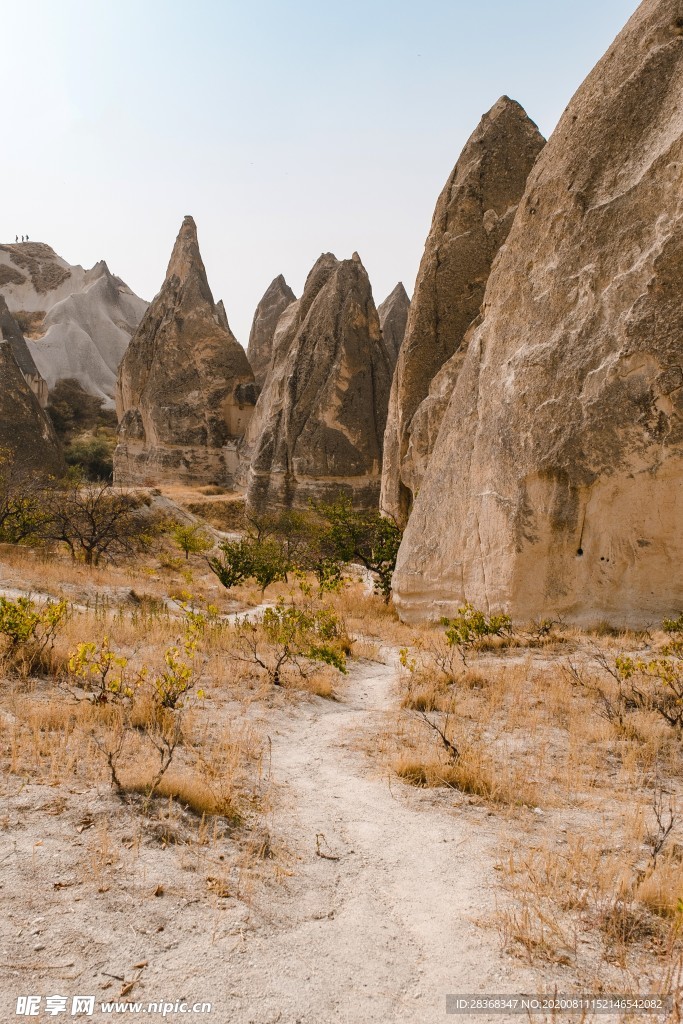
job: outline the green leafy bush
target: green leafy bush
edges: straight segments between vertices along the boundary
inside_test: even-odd
[[[308,565],[318,576],[322,588],[334,586],[341,576],[341,565],[357,561],[375,576],[375,590],[388,604],[391,594],[391,582],[403,533],[393,519],[382,516],[378,510],[356,510],[350,497],[341,493],[334,502],[314,504],[314,510],[319,522],[311,528],[308,553]]]
[[[14,600],[0,596],[0,634],[5,640],[5,656],[9,665],[23,674],[28,674],[44,661],[46,655],[52,648],[61,625],[65,620],[68,613],[68,606],[65,600],[38,604],[28,597],[21,596]]]
[[[310,663],[324,663],[332,666],[342,673],[346,673],[346,654],[350,646],[342,624],[332,609],[287,605],[281,597],[274,608],[268,608],[256,620],[244,619],[236,624],[237,643],[235,656],[240,660],[252,663],[265,671],[273,685],[281,685],[284,666],[291,666],[304,676]]]
[[[171,534],[176,544],[184,553],[187,561],[190,554],[202,554],[211,550],[214,545],[213,540],[199,524],[188,524],[176,523],[171,530]]]
[[[113,453],[116,442],[114,436],[90,435],[83,435],[73,439],[65,448],[65,458],[68,465],[81,468],[86,478],[92,481],[111,481],[113,476]]]
[[[485,638],[508,636],[512,634],[512,622],[510,616],[503,614],[488,616],[468,602],[459,608],[457,616],[450,618],[443,618],[442,623],[446,628],[445,634],[448,644],[458,650],[464,664],[466,664],[466,654],[477,647]]]

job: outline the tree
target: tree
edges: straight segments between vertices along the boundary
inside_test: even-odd
[[[46,492],[46,519],[41,533],[48,539],[66,544],[74,559],[82,558],[86,565],[98,565],[103,558],[113,559],[118,556],[132,555],[148,546],[156,528],[149,515],[144,514],[145,502],[138,496],[130,494],[104,483],[85,482],[78,476],[72,476],[60,485]]]
[[[272,514],[263,514],[252,512],[245,514],[248,538],[256,542],[263,543],[274,540],[281,547],[283,559],[290,568],[300,563],[302,554],[309,546],[315,527],[313,516],[304,512],[293,510],[283,510]]]
[[[402,536],[402,532],[393,519],[382,516],[378,510],[355,510],[350,497],[340,493],[335,502],[315,504],[315,511],[322,521],[317,540],[317,559],[327,572],[334,563],[359,562],[375,576],[375,589],[388,604],[391,593],[391,581]]]
[[[284,547],[274,539],[258,542],[253,541],[249,542],[251,550],[252,566],[251,574],[261,588],[262,598],[267,587],[272,583],[286,580],[291,564],[287,559]]]
[[[230,589],[248,580],[253,575],[253,565],[252,548],[249,540],[241,539],[237,541],[225,541],[219,545],[220,555],[207,559],[208,566],[226,589]]]
[[[186,524],[178,523],[173,527],[171,532],[174,540],[178,546],[185,554],[186,560],[188,560],[190,554],[202,554],[211,550],[214,545],[213,541],[199,524]]]
[[[261,587],[262,597],[268,586],[274,582],[286,579],[288,571],[291,567],[279,542],[271,538],[260,540],[248,537],[235,541],[226,541],[219,545],[220,556],[208,559],[208,566],[227,590],[253,578]]]
[[[41,496],[41,492],[44,482],[18,465],[14,453],[9,449],[0,449],[0,541],[11,543],[18,543],[38,533],[44,521],[44,503]]]

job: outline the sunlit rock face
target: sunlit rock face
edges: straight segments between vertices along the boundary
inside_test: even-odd
[[[489,279],[481,319],[466,338],[466,352],[402,543],[394,580],[395,602],[405,620],[418,621],[452,613],[465,598],[483,609],[505,609],[518,621],[555,614],[582,625],[603,621],[619,626],[642,626],[683,609],[683,281],[683,9],[679,0],[645,0],[576,94],[531,173],[512,228]]]
[[[237,464],[237,443],[246,430],[256,399],[256,386],[246,353],[231,333],[224,310],[220,311],[214,302],[199,249],[194,221],[186,216],[178,236],[163,286],[144,316],[121,364],[117,387],[117,410],[120,421],[114,460],[114,479],[121,484],[212,483],[231,486]]]
[[[544,138],[519,104],[503,96],[482,119],[467,143],[438,200],[418,274],[404,338],[393,381],[384,446],[384,463],[381,504],[386,512],[405,525],[414,497],[419,489],[448,398],[458,372],[464,335],[479,313],[492,263],[507,237],[530,171],[544,144]],[[430,388],[441,368],[453,358],[446,382],[442,377],[430,394]]]

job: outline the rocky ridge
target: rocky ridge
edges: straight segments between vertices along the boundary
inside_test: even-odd
[[[103,260],[89,270],[70,265],[44,243],[29,242],[0,246],[0,291],[24,332],[27,347],[39,373],[51,389],[60,380],[77,379],[87,393],[100,397],[106,406],[113,407],[116,380],[119,364],[147,306],[121,279],[111,274]]]

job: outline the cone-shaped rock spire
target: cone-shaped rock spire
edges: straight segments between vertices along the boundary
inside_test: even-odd
[[[518,622],[559,616],[584,624],[606,621],[621,627],[654,623],[683,609],[683,269],[683,9],[679,0],[645,0],[573,98],[530,176],[512,229],[488,282],[481,323],[472,330],[461,370],[405,534],[394,579],[395,599],[404,618],[416,619],[450,614],[466,599],[486,611],[504,609]]]
[[[429,432],[412,437],[412,420],[419,406],[427,398],[432,380],[448,360],[459,351],[467,329],[478,314],[493,260],[508,234],[529,173],[545,141],[520,105],[507,97],[502,97],[484,117],[467,143],[438,200],[419,271],[402,349],[399,355],[388,416],[382,490],[382,508],[405,524],[414,494],[418,489],[431,448]]]
[[[392,363],[383,342],[368,276],[358,256],[340,262],[330,253],[320,257],[309,274],[302,298],[283,312],[276,332],[273,357],[266,382],[258,402],[254,421],[259,427],[258,437],[250,439],[247,504],[259,511],[279,507],[307,507],[309,500],[336,496],[341,490],[351,495],[360,508],[378,504],[382,447]]]
[[[262,388],[271,360],[274,333],[281,315],[290,304],[295,301],[296,297],[283,276],[279,275],[270,284],[259,303],[254,316],[248,344],[247,353],[257,384]]]
[[[378,313],[380,325],[385,343],[395,365],[405,334],[410,306],[410,300],[402,283],[400,281],[388,296],[378,307]]]
[[[199,249],[195,222],[186,216],[174,247],[164,284],[150,306],[130,344],[120,368],[117,390],[117,408],[120,420],[119,439],[114,458],[115,480],[128,484],[154,484],[160,482],[217,483],[230,486],[235,468],[237,440],[244,434],[255,400],[254,379],[246,354],[227,327],[227,317],[215,305]]]

